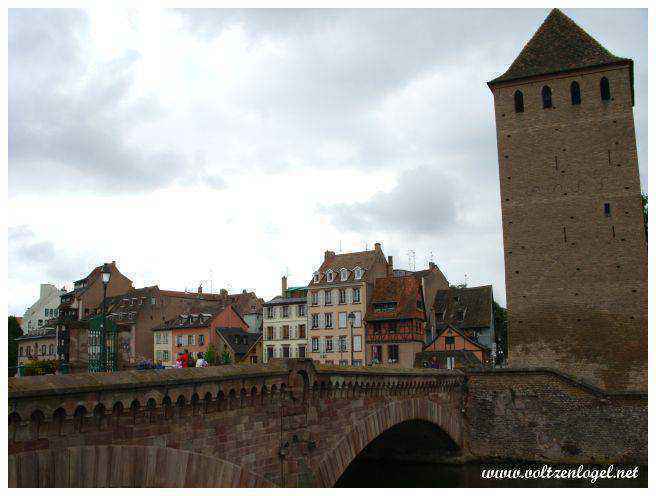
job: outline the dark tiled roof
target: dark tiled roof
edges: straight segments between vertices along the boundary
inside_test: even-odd
[[[483,365],[472,351],[466,350],[451,350],[447,351],[426,351],[415,354],[415,367],[420,368],[424,368],[426,362],[429,368],[436,365],[442,369],[446,369],[446,361],[447,357],[455,357],[455,368],[460,368],[470,370],[480,370],[484,368]]]
[[[152,331],[181,329],[206,327],[210,325],[216,316],[229,306],[226,302],[221,301],[217,302],[213,301],[193,301],[188,304],[184,312],[180,314],[176,317],[165,322],[153,328]]]
[[[350,282],[355,281],[354,269],[358,267],[365,270],[362,281],[369,281],[369,270],[377,263],[388,264],[382,250],[375,249],[367,251],[338,254],[333,254],[324,260],[318,271],[321,277],[318,283],[314,283],[314,277],[308,285],[313,286],[324,284],[327,282],[325,274],[329,270],[333,270],[334,276],[333,283],[346,282]],[[344,281],[341,280],[339,272],[343,267],[349,270],[348,278]]]
[[[461,329],[480,328],[490,327],[492,323],[492,285],[478,287],[466,288],[458,288],[452,287],[445,290],[437,290],[433,307],[435,314],[435,321],[437,326],[444,324],[453,324]],[[463,318],[459,319],[462,311]]]
[[[234,328],[217,328],[216,332],[223,337],[223,338],[233,350],[235,354],[239,358],[243,357],[257,341],[261,339],[262,334],[258,333],[249,333],[239,328]]]
[[[281,296],[277,296],[269,301],[264,303],[264,306],[271,306],[289,304],[301,304],[307,302],[307,297],[289,298],[284,298]]]
[[[395,276],[376,279],[366,315],[366,321],[372,321],[398,319],[418,319],[425,320],[425,313],[423,309],[417,307],[417,301],[422,300],[421,283],[419,278],[413,275],[400,277]],[[386,303],[395,303],[395,308],[388,311],[375,311],[376,304],[383,304]]]
[[[573,70],[601,66],[621,62],[633,63],[630,59],[618,57],[612,54],[568,17],[558,9],[553,9],[543,23],[505,73],[489,82],[489,85],[535,76],[565,72]]]

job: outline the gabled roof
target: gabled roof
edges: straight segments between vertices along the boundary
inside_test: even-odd
[[[239,328],[231,327],[227,328],[217,328],[216,331],[231,348],[237,357],[238,358],[242,358],[252,347],[258,341],[262,338],[262,333],[249,333]]]
[[[477,287],[461,288],[453,287],[437,291],[435,297],[433,308],[436,324],[453,324],[462,329],[491,327],[492,323],[492,305],[493,297],[491,285]],[[460,310],[464,313],[463,319],[458,319]]]
[[[327,271],[332,270],[334,275],[333,283],[344,282],[351,282],[356,281],[354,273],[354,269],[358,267],[365,270],[361,281],[369,280],[369,272],[376,263],[388,264],[380,247],[376,249],[367,251],[338,254],[331,252],[327,252],[323,262],[318,272],[321,276],[320,282],[315,283],[313,278],[307,286],[316,286],[326,283],[325,274]],[[339,272],[343,267],[349,270],[348,278],[342,282]]]
[[[174,318],[167,321],[157,326],[152,328],[153,331],[170,330],[208,327],[220,313],[224,311],[229,305],[222,301],[218,302],[210,301],[195,301],[189,303],[183,312]]]
[[[489,85],[536,76],[552,74],[625,62],[632,65],[632,60],[613,55],[572,20],[558,9],[553,9],[543,23],[525,46],[506,72],[488,83]]]
[[[370,322],[384,320],[409,319],[418,319],[425,320],[425,313],[423,309],[417,307],[417,301],[421,300],[423,304],[421,285],[421,280],[413,275],[400,277],[394,276],[375,279],[374,288],[369,303],[365,319]],[[388,311],[375,311],[377,304],[383,304],[386,303],[395,303],[395,308]]]
[[[451,330],[459,335],[464,339],[475,346],[482,350],[489,351],[488,347],[478,342],[473,340],[466,335],[468,334],[456,326],[452,325],[445,325],[440,328],[436,334],[435,338],[428,343],[424,345],[422,351],[426,350],[438,340],[440,336],[446,332],[447,330]]]

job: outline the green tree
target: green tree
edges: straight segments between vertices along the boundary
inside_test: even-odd
[[[645,233],[647,237],[648,231],[648,195],[642,193],[641,198],[642,196],[643,216],[645,232]]]
[[[207,361],[209,365],[216,365],[217,363],[217,358],[218,358],[216,350],[213,344],[210,344],[207,350],[204,355],[205,360]]]
[[[15,316],[9,316],[8,321],[8,344],[9,376],[13,376],[15,373],[14,367],[17,367],[18,349],[18,345],[16,338],[22,335],[19,323]]]
[[[496,363],[501,364],[507,362],[508,346],[508,338],[507,333],[508,329],[507,318],[507,309],[500,306],[497,302],[493,302],[493,311],[495,330],[495,337],[497,349],[497,354]]]
[[[229,353],[227,350],[223,352],[221,359],[221,363],[225,365],[230,364],[231,362],[231,358]]]

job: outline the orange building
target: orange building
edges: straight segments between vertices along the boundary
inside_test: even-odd
[[[415,366],[446,369],[469,368],[480,368],[490,364],[490,349],[468,337],[465,332],[452,325],[444,325],[438,332],[437,336],[432,342],[425,346],[422,352],[417,354],[415,358]]]
[[[219,345],[219,340],[216,328],[237,328],[247,332],[249,326],[239,314],[232,305],[227,305],[223,302],[197,302],[185,312],[153,329],[154,333],[170,332],[170,337],[167,341],[171,343],[171,361],[174,362],[178,353],[186,349],[195,357],[201,352],[206,353],[211,343],[218,351]]]

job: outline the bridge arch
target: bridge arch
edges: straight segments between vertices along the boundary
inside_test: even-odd
[[[388,430],[397,425],[410,420],[421,420],[432,423],[444,431],[458,447],[462,447],[463,439],[461,421],[461,416],[451,404],[431,401],[425,398],[408,398],[399,401],[395,401],[386,403],[361,420],[354,424],[352,429],[339,439],[315,465],[314,469],[319,487],[333,487],[337,481],[354,459],[374,440]]]

